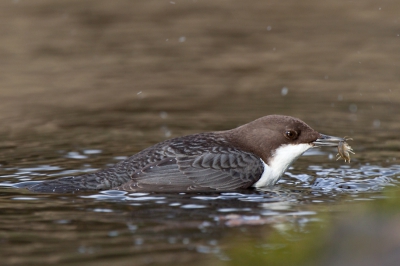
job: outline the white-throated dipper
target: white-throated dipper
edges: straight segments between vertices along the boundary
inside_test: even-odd
[[[319,133],[297,118],[279,115],[271,115],[263,117],[231,130],[195,134],[167,140],[150,147],[120,162],[109,168],[92,173],[79,176],[65,177],[36,184],[28,188],[30,191],[46,193],[64,193],[93,190],[102,190],[113,189],[131,191],[187,191],[194,190],[199,191],[216,190],[223,191],[255,187],[273,186],[293,162],[307,150],[313,147],[329,146],[336,147],[343,138],[324,135]]]

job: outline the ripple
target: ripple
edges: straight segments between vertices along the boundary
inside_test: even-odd
[[[208,207],[204,205],[194,204],[186,204],[184,205],[183,205],[179,208],[188,209],[195,209],[206,208]]]
[[[383,167],[378,165],[368,164],[357,165],[348,164],[335,167],[327,167],[323,165],[309,165],[306,170],[299,171],[293,168],[288,171],[275,187],[235,192],[225,192],[209,194],[202,193],[192,196],[186,193],[175,193],[155,196],[148,192],[129,192],[114,190],[108,190],[89,195],[77,195],[82,198],[88,198],[105,201],[128,201],[135,206],[147,203],[158,204],[165,206],[184,208],[206,208],[214,204],[206,202],[227,201],[233,200],[244,203],[261,203],[264,209],[273,209],[273,203],[309,201],[315,203],[336,201],[336,193],[345,193],[354,194],[368,192],[379,191],[388,186],[397,186],[400,182],[400,165],[396,164]],[[4,175],[0,175],[1,180],[0,187],[26,188],[39,182],[31,180],[39,176],[65,176],[85,173],[97,170],[85,164],[83,169],[75,170],[65,170],[62,166],[42,164],[41,165],[17,168],[3,168]],[[218,212],[224,212],[247,211],[246,207],[242,208],[226,206],[218,208]],[[101,153],[101,150],[82,150],[82,154],[89,155]],[[188,197],[196,202],[189,204],[179,199]],[[73,155],[78,153],[72,151]]]
[[[129,192],[118,190],[104,190],[106,191],[102,191],[99,193],[104,194],[112,196],[122,196],[127,194]]]
[[[72,152],[68,152],[65,156],[65,158],[76,159],[87,159],[88,157],[88,156],[80,154],[81,153],[74,151],[70,151]]]
[[[25,172],[29,173],[30,172],[47,171],[60,171],[62,168],[58,166],[43,165],[39,165],[37,166],[32,167],[20,168],[19,167],[18,172]]]
[[[10,199],[14,200],[38,200],[38,198],[32,197],[14,197]]]
[[[221,208],[216,210],[219,212],[247,212],[252,210],[249,208],[241,208],[243,209],[239,208]]]
[[[102,153],[102,150],[94,149],[86,149],[88,150],[83,150],[83,153],[87,155],[98,154]]]
[[[114,212],[114,210],[110,209],[100,208],[96,208],[92,210],[93,212],[108,213]]]
[[[143,192],[139,193],[140,192],[137,192],[128,194],[130,196],[139,197],[149,195],[150,193]]]
[[[400,165],[394,165],[387,167],[380,167],[380,166],[365,164],[367,165],[362,165],[357,168],[353,168],[349,165],[343,165],[337,168],[324,168],[321,166],[309,166],[308,169],[312,174],[294,174],[290,172],[286,173],[286,175],[302,182],[296,184],[297,187],[308,188],[324,191],[330,191],[351,192],[349,193],[372,191],[382,190],[385,186],[394,186],[399,184],[400,169]],[[280,183],[285,184],[289,184],[290,180],[283,178]]]
[[[127,197],[128,200],[139,201],[156,201],[164,199],[166,199],[166,197],[162,197],[150,196],[145,196],[141,197]]]

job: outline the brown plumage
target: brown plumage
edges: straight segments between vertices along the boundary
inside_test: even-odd
[[[98,190],[115,189],[131,191],[177,191],[200,190],[231,190],[250,187],[260,179],[278,147],[287,145],[308,144],[312,147],[314,142],[324,136],[319,133],[300,120],[286,116],[273,115],[263,117],[232,130],[217,132],[202,133],[180,137],[164,141],[154,145],[124,160],[109,168],[92,173],[73,177],[66,177],[43,182],[27,188],[33,192],[55,193],[66,193],[90,190]]]

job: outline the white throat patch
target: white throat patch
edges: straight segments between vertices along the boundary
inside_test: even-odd
[[[289,144],[280,147],[276,149],[274,154],[268,165],[262,160],[264,167],[264,171],[261,177],[252,187],[262,187],[274,185],[288,168],[299,156],[309,149],[313,147],[312,145],[308,144]]]

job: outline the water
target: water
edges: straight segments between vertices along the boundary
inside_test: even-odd
[[[12,167],[1,167],[0,190],[2,255],[7,259],[7,264],[24,264],[91,262],[116,262],[122,265],[131,259],[135,259],[139,265],[172,263],[177,260],[181,263],[194,262],[200,264],[215,260],[223,262],[231,260],[226,252],[227,242],[230,235],[238,235],[242,238],[253,238],[266,230],[273,230],[285,235],[290,230],[300,230],[310,223],[320,223],[321,219],[317,214],[327,212],[326,208],[332,205],[340,205],[358,201],[369,201],[382,197],[381,190],[388,186],[398,186],[400,171],[400,165],[392,164],[384,166],[361,162],[354,156],[354,163],[345,165],[329,158],[330,151],[306,154],[292,167],[273,189],[247,190],[228,192],[190,193],[131,193],[113,190],[70,195],[51,195],[33,194],[20,187],[37,180],[87,172],[97,169],[89,163],[96,160],[114,162],[115,158],[105,158],[102,151],[96,149],[97,152],[87,152],[93,150],[69,151],[58,151],[60,164]],[[258,248],[259,252],[270,252],[280,247],[281,243],[265,242]],[[65,169],[63,161],[67,162],[71,160],[76,170]],[[316,164],[315,160],[325,161],[321,164]]]
[[[140,2],[120,0],[75,3],[68,1],[42,1],[38,3],[12,1],[0,3],[0,28],[4,41],[0,46],[0,81],[0,256],[4,265],[84,264],[89,265],[155,265],[159,264],[232,265],[256,264],[267,258],[272,266],[289,256],[279,253],[299,243],[292,252],[314,244],[301,241],[308,236],[321,235],[320,228],[330,228],[332,222],[388,198],[386,190],[399,187],[400,167],[398,156],[400,145],[398,138],[400,105],[399,78],[398,29],[400,5],[395,1],[379,2],[380,10],[374,1],[358,2],[306,2],[252,1],[252,5],[239,2],[192,1]],[[89,192],[77,194],[34,194],[23,187],[42,180],[86,173],[107,167],[149,146],[165,139],[199,132],[229,129],[266,115],[275,113],[297,116],[323,134],[353,138],[351,145],[356,153],[349,164],[336,160],[336,149],[313,149],[300,158],[287,172],[274,188],[267,189],[201,193],[130,193],[118,191]],[[371,223],[370,231],[378,232],[379,223]],[[369,217],[381,217],[376,209]],[[354,216],[351,221],[361,224]],[[364,256],[375,252],[364,251]]]

